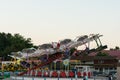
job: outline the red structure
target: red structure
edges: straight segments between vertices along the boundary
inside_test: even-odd
[[[53,71],[51,77],[58,77],[58,73],[55,71]]]
[[[63,56],[62,55],[59,51],[58,53],[51,55],[53,57],[49,57],[47,61],[42,63],[41,64],[29,69],[28,71],[23,72],[17,75],[20,76],[21,76],[27,73],[28,72],[29,72],[38,68],[46,65],[53,62],[55,60]]]
[[[69,72],[69,77],[74,77],[75,76],[74,72],[70,71]]]
[[[63,71],[60,72],[60,77],[64,78],[67,77],[65,72]]]
[[[32,72],[32,76],[36,76],[36,72],[33,70]]]
[[[48,71],[46,71],[43,73],[43,77],[49,77],[49,75],[50,75]]]
[[[81,72],[77,72],[77,76],[80,77],[81,77]]]
[[[42,72],[40,71],[38,71],[37,74],[38,77],[41,77],[42,76]]]

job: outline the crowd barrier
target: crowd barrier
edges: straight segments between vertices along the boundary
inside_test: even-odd
[[[76,77],[81,77],[88,76],[89,78],[93,76],[92,73],[93,72],[81,72],[67,71],[41,71],[37,70],[33,70],[29,72],[28,72],[22,76],[27,76],[40,77],[59,77],[63,78],[70,77],[75,77],[76,74],[78,76]],[[18,74],[20,73],[19,71]]]

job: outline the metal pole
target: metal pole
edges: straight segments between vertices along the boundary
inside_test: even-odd
[[[75,70],[75,80],[78,80],[77,74]]]
[[[52,70],[52,63],[50,64],[51,68],[51,72]]]
[[[95,80],[95,76],[94,75],[94,80]]]
[[[54,64],[54,70],[56,70],[56,61]]]
[[[97,45],[98,48],[99,46],[97,39],[94,39]]]
[[[102,45],[102,43],[99,37],[98,38],[98,39],[100,43],[101,47]]]
[[[61,69],[61,60],[60,62],[60,71]]]

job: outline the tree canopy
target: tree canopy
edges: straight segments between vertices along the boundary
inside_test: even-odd
[[[9,59],[8,54],[10,54],[12,52],[20,51],[25,48],[28,48],[33,47],[33,43],[31,43],[31,38],[25,38],[21,35],[20,34],[16,34],[12,35],[11,33],[6,33],[2,32],[1,34],[0,32],[0,57],[3,57],[5,59],[3,60],[8,60]]]
[[[120,50],[120,47],[119,46],[115,46],[115,48],[110,48],[110,50]]]
[[[109,54],[104,52],[99,52],[95,55],[98,56],[109,56]]]

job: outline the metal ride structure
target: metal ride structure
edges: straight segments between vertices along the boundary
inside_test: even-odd
[[[76,48],[76,49],[80,46],[84,45],[86,46],[86,49],[78,53],[77,55],[81,55],[86,53],[88,54],[92,52],[98,52],[107,48],[107,46],[105,45],[103,46],[100,40],[100,36],[101,37],[103,36],[99,34],[92,34],[88,35],[85,35],[76,37],[74,40],[69,39],[65,39],[59,42],[60,43],[54,42],[51,43],[53,44],[46,44],[40,45],[38,49],[28,48],[33,52],[30,52],[29,56],[28,54],[29,50],[25,51],[25,49],[23,53],[19,53],[18,52],[19,56],[12,54],[14,55],[10,55],[8,56],[15,57],[19,60],[21,60],[21,64],[26,67],[28,68],[28,70],[24,72],[22,72],[19,74],[18,75],[20,76],[25,74],[26,73],[36,69],[47,65],[60,58],[65,58],[65,59],[70,57],[71,55],[72,57],[73,53],[69,55],[69,57],[65,57],[64,54],[66,52],[66,48],[68,50],[74,49],[72,48]],[[43,56],[47,55],[45,56],[47,56],[46,59],[44,59],[46,61],[43,61],[43,59],[40,59],[42,62],[42,63],[38,65],[31,68],[30,69],[30,64],[25,61],[23,61],[23,59],[27,59],[31,57],[35,57],[37,56],[41,58],[43,58]],[[95,41],[97,45],[97,48],[90,49],[89,46],[91,41]],[[86,45],[87,43],[88,45],[87,47]]]

